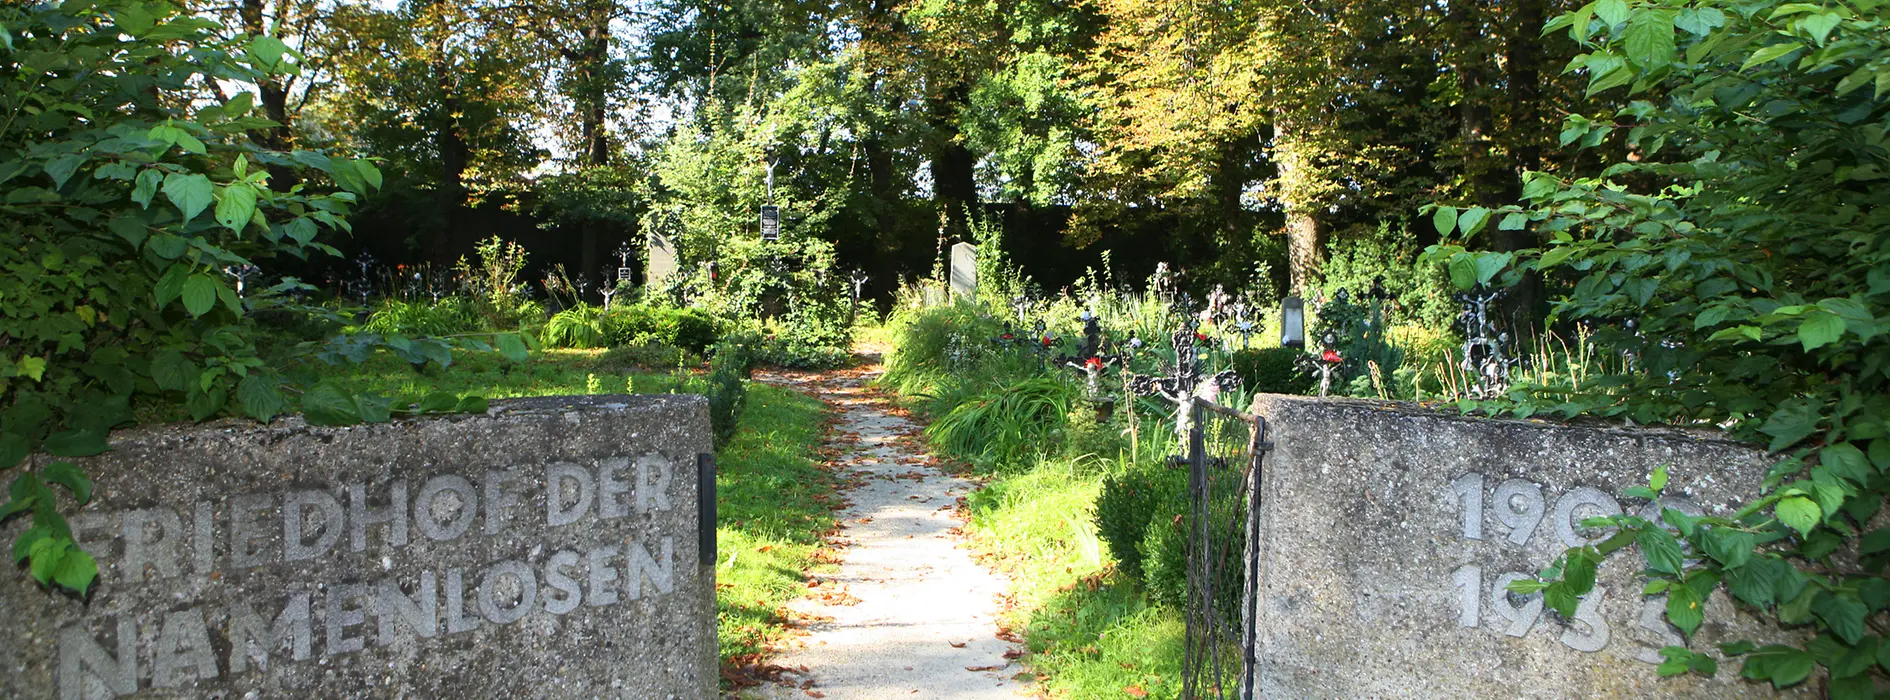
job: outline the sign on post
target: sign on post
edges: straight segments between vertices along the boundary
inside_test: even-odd
[[[772,242],[778,240],[780,223],[779,207],[772,205],[761,206],[760,219],[761,240]]]

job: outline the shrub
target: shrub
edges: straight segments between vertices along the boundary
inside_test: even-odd
[[[245,91],[223,102],[201,99],[211,83],[260,84],[299,68],[281,41],[265,36],[224,39],[219,25],[171,3],[96,2],[0,3],[0,88],[9,113],[0,129],[0,172],[4,172],[5,214],[0,220],[0,471],[10,490],[0,521],[26,516],[35,523],[13,542],[16,565],[41,584],[84,594],[96,576],[96,561],[75,546],[52,487],[61,483],[81,503],[90,496],[80,471],[67,462],[21,464],[41,448],[57,457],[87,456],[108,449],[107,431],[133,419],[133,402],[184,408],[194,420],[232,413],[266,421],[290,409],[282,368],[257,355],[253,311],[294,306],[284,292],[299,286],[293,279],[237,296],[224,268],[328,252],[324,231],[345,228],[352,203],[380,187],[382,175],[372,163],[307,151],[287,153],[259,147],[248,136],[263,116]]]
[[[722,340],[714,346],[707,378],[707,395],[713,432],[717,446],[725,444],[733,437],[737,424],[746,404],[746,382],[751,374],[754,357],[751,345],[752,338]]]
[[[701,310],[640,305],[616,306],[599,317],[601,342],[613,347],[639,346],[656,342],[699,354],[717,342],[719,334],[717,320]]]
[[[1142,585],[1151,601],[1178,609],[1186,606],[1188,589],[1187,568],[1187,549],[1190,520],[1186,489],[1182,488],[1168,495],[1175,500],[1160,505],[1164,508],[1173,510],[1174,514],[1150,519],[1143,538],[1137,545],[1143,571]],[[1177,470],[1184,487],[1186,482],[1186,471]]]
[[[1296,348],[1272,347],[1237,351],[1231,358],[1232,367],[1244,385],[1250,390],[1257,393],[1298,394],[1309,394],[1316,385],[1315,379],[1299,365],[1299,358],[1304,353]]]
[[[1160,465],[1137,463],[1129,465],[1124,472],[1105,478],[1096,506],[1096,516],[1099,533],[1123,573],[1132,580],[1141,581],[1145,578],[1144,553],[1143,543],[1148,537],[1151,522],[1157,519],[1170,519],[1182,511],[1179,506],[1186,494],[1187,476],[1185,472]]]

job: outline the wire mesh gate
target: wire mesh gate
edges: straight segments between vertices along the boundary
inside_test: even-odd
[[[1266,441],[1264,417],[1223,407],[1196,397],[1183,404],[1188,436],[1186,454],[1172,458],[1189,469],[1191,510],[1186,557],[1188,590],[1182,698],[1254,698],[1255,673],[1257,578],[1252,571],[1257,560],[1258,520],[1262,459],[1272,445]]]

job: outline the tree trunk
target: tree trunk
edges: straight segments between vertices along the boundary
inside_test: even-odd
[[[441,163],[440,205],[442,209],[442,225],[435,228],[429,236],[428,255],[436,264],[447,265],[453,261],[454,237],[472,234],[466,228],[469,221],[466,210],[467,192],[464,182],[464,174],[469,165],[470,150],[464,138],[458,116],[461,112],[460,103],[456,96],[457,87],[451,67],[441,60],[431,65],[441,97],[441,113],[435,121],[434,141]]]
[[[948,237],[967,239],[966,215],[978,201],[974,175],[975,157],[963,144],[958,122],[960,110],[968,98],[968,86],[961,83],[927,99],[928,118],[933,128],[930,169],[933,182],[933,199]]]
[[[1274,160],[1278,169],[1277,183],[1280,187],[1283,208],[1285,212],[1290,292],[1305,297],[1311,295],[1319,278],[1324,256],[1324,232],[1315,215],[1313,203],[1295,200],[1294,178],[1304,176],[1306,168],[1303,155],[1298,152],[1292,139],[1292,127],[1285,119],[1273,125]]]
[[[1546,14],[1546,0],[1512,0],[1514,34],[1507,39],[1506,60],[1510,118],[1509,137],[1513,162],[1501,194],[1502,202],[1513,202],[1521,196],[1521,173],[1540,169],[1542,147],[1546,134],[1541,115],[1542,91],[1540,69],[1543,59],[1541,36]],[[1546,318],[1546,294],[1540,273],[1530,272],[1510,293],[1506,310],[1518,329],[1536,325],[1537,319]],[[1529,230],[1501,231],[1491,226],[1492,247],[1500,251],[1511,251],[1538,246],[1538,233]]]
[[[1453,70],[1459,79],[1459,139],[1464,152],[1463,169],[1464,183],[1471,200],[1480,205],[1488,207],[1500,206],[1503,202],[1500,184],[1507,173],[1492,162],[1491,133],[1493,118],[1486,87],[1484,41],[1481,23],[1485,7],[1473,0],[1450,3],[1447,19],[1455,31]]]
[[[246,135],[257,145],[269,150],[286,151],[293,148],[294,140],[290,125],[291,119],[287,109],[288,89],[275,77],[263,77],[258,80],[258,104],[262,109],[264,117],[275,122],[278,126],[249,130]],[[268,34],[265,17],[266,0],[242,0],[238,12],[243,31],[252,36],[262,36]],[[284,191],[299,182],[300,178],[292,167],[269,166],[272,187]]]

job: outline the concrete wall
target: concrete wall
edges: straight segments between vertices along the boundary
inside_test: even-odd
[[[489,415],[437,417],[341,428],[310,427],[293,417],[269,426],[231,423],[125,432],[113,437],[113,450],[84,464],[97,486],[95,500],[74,518],[75,534],[102,565],[99,583],[87,601],[49,594],[18,573],[1,580],[0,697],[500,697],[708,698],[717,686],[713,562],[699,558],[697,455],[711,450],[706,402],[699,397],[605,396],[500,401]]]
[[[1636,546],[1617,552],[1601,566],[1597,591],[1586,598],[1573,623],[1541,609],[1539,595],[1517,596],[1500,590],[1510,577],[1535,573],[1571,545],[1606,538],[1577,524],[1609,509],[1641,512],[1649,503],[1619,495],[1661,465],[1670,465],[1667,507],[1725,515],[1754,495],[1770,460],[1753,448],[1712,437],[1664,431],[1559,426],[1532,421],[1475,419],[1374,402],[1265,395],[1256,407],[1268,419],[1274,450],[1265,462],[1261,521],[1258,689],[1263,697],[1721,697],[1771,694],[1770,687],[1739,682],[1736,661],[1724,662],[1716,679],[1656,677],[1657,650],[1681,638],[1658,614],[1665,598],[1641,596],[1644,559]],[[1708,601],[1707,621],[1690,648],[1715,651],[1717,642],[1778,635],[1735,610],[1722,590]]]

